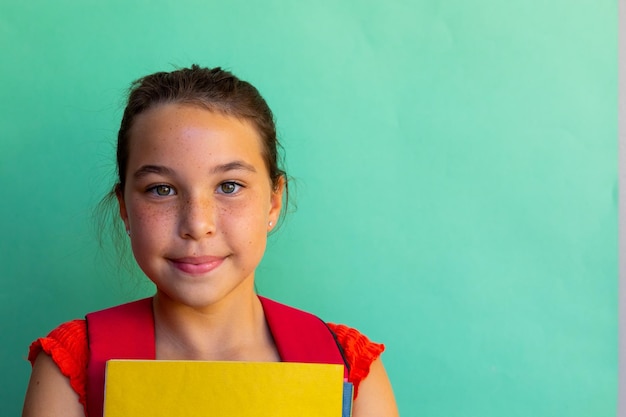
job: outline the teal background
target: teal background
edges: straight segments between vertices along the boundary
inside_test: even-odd
[[[92,210],[112,182],[114,141],[128,84],[143,74],[196,63],[225,67],[258,86],[275,112],[292,182],[293,213],[272,240],[256,278],[260,293],[312,311],[330,321],[347,323],[387,346],[384,358],[402,416],[615,416],[617,383],[617,6],[616,0],[460,0],[228,1],[37,1],[0,4],[0,97],[0,177],[2,185],[0,259],[1,374],[0,399],[3,415],[19,415],[30,369],[25,359],[29,343],[63,321],[83,316],[86,312],[134,298],[151,290],[117,261],[109,246],[100,249]]]

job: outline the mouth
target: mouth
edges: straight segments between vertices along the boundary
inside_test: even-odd
[[[174,267],[181,271],[192,275],[205,274],[219,267],[226,257],[205,256],[200,257],[192,257],[172,258],[168,260]]]

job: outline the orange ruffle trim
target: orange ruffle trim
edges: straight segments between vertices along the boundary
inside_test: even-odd
[[[33,364],[39,353],[43,351],[50,356],[59,368],[62,374],[69,378],[71,387],[79,396],[79,401],[83,406],[87,416],[86,405],[86,395],[87,369],[89,350],[88,352],[86,320],[74,320],[62,324],[50,332],[47,337],[37,339],[30,346],[28,360]]]
[[[348,365],[350,369],[348,380],[354,384],[355,399],[358,393],[358,387],[360,383],[369,373],[371,364],[378,358],[385,349],[384,345],[372,342],[364,335],[357,330],[344,325],[333,324],[329,323],[328,325],[335,334],[339,343],[343,348]]]

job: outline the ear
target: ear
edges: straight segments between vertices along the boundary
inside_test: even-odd
[[[124,198],[123,192],[119,184],[115,189],[115,193],[119,206],[119,211],[120,217],[124,224],[126,230],[128,231],[130,228],[128,219],[128,215]]]
[[[270,207],[268,219],[268,231],[273,229],[276,225],[278,221],[282,207],[283,203],[283,193],[285,189],[285,179],[282,175],[273,188],[270,199]]]

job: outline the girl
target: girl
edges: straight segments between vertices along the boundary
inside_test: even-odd
[[[145,274],[156,286],[156,293],[149,302],[150,320],[154,328],[153,356],[157,359],[228,361],[279,361],[283,359],[277,336],[269,323],[267,309],[254,291],[254,274],[265,250],[267,235],[278,223],[287,189],[287,176],[278,165],[278,143],[272,114],[265,101],[252,85],[219,68],[210,69],[194,67],[149,75],[133,83],[118,135],[117,154],[118,181],[112,190],[119,204],[119,213],[129,237],[135,259]],[[85,320],[75,320],[64,324],[31,345],[29,356],[33,369],[25,400],[23,417],[54,416],[86,416],[89,410],[101,410],[97,393],[88,395],[89,368],[94,349],[91,324],[88,330]],[[390,384],[379,356],[385,347],[371,342],[357,331],[342,325],[328,324],[329,328],[341,349],[349,370],[348,379],[355,385],[353,417],[398,415]],[[102,411],[91,411],[93,417]]]

